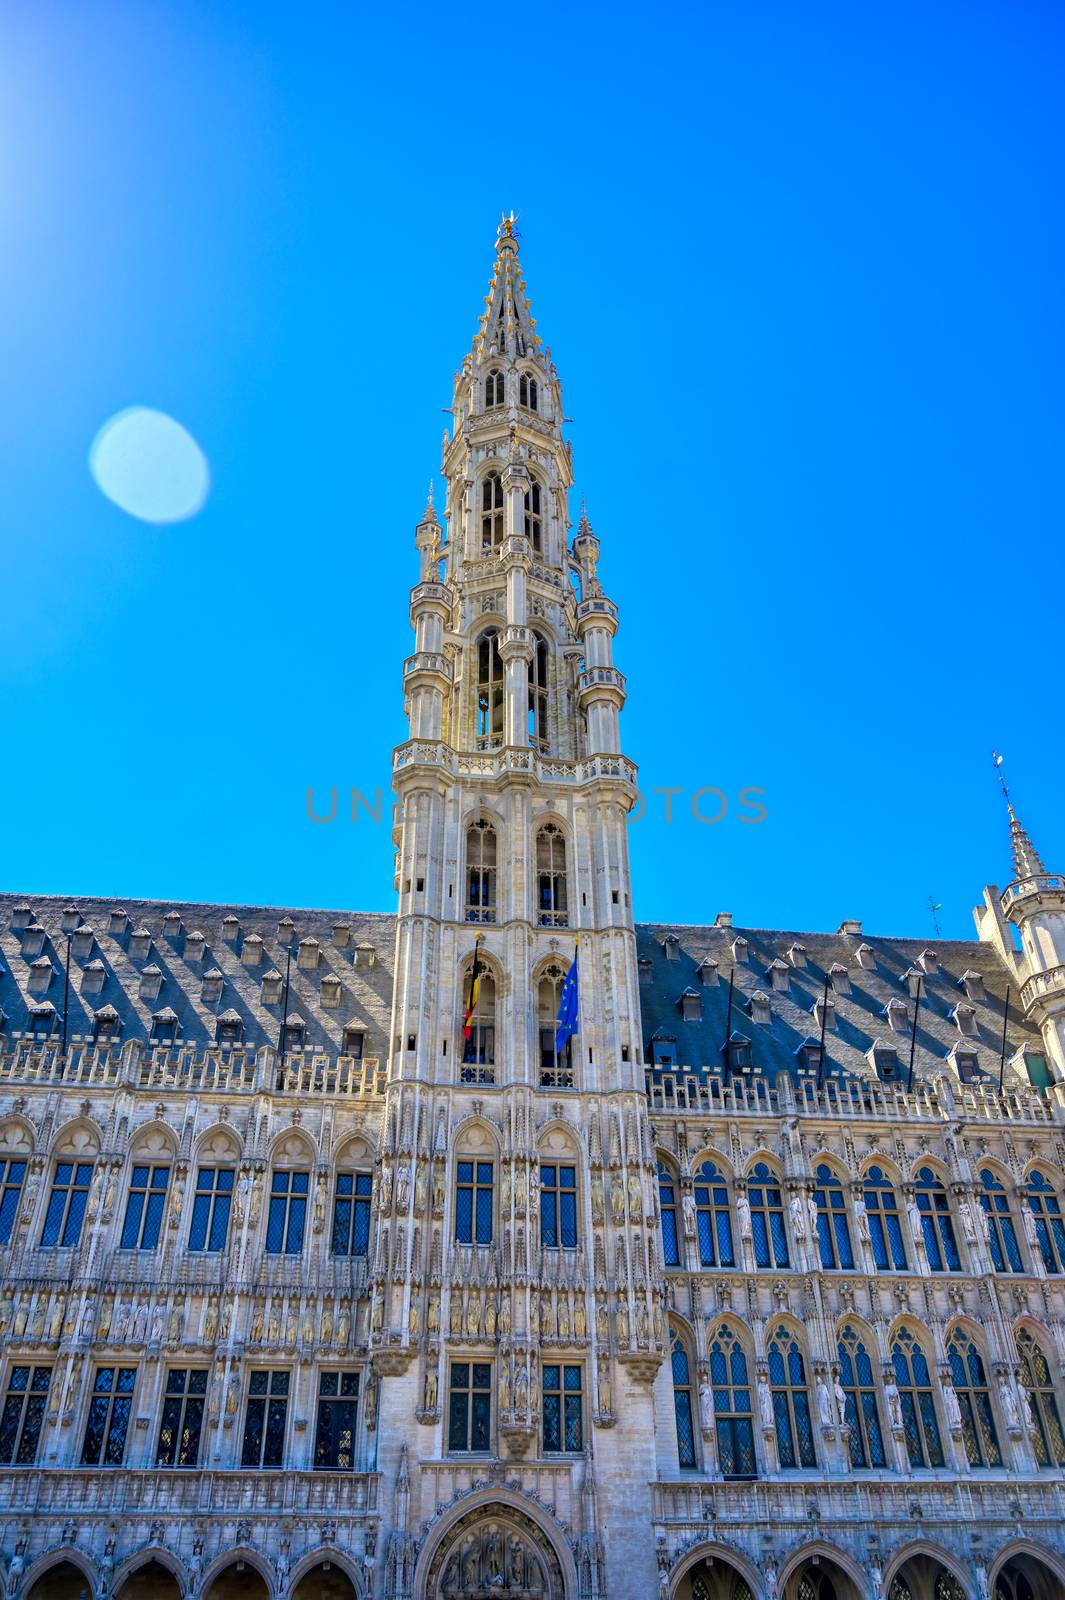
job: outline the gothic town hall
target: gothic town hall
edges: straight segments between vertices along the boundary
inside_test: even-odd
[[[838,1600],[1061,1600],[1065,1588],[1065,878],[1047,870],[1014,811],[988,854],[1008,886],[984,890],[971,942],[884,938],[849,920],[833,932],[765,931],[718,913],[710,926],[635,926],[626,836],[637,780],[619,733],[626,682],[613,657],[619,617],[600,576],[600,544],[584,514],[572,536],[566,508],[573,477],[558,374],[531,318],[512,222],[503,222],[480,330],[454,381],[453,430],[444,440],[445,504],[419,521],[403,689],[409,731],[394,753],[396,914],[0,896],[0,1600]],[[574,1032],[556,1029],[564,984],[580,992]]]

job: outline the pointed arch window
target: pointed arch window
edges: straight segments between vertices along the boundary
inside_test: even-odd
[[[536,839],[536,857],[538,908],[537,920],[540,927],[562,927],[568,925],[565,840],[560,828],[555,823],[547,823],[538,831]]]
[[[828,1270],[853,1268],[853,1254],[847,1216],[845,1198],[840,1180],[827,1165],[822,1163],[816,1169],[813,1195],[817,1211],[817,1232],[821,1265]]]
[[[662,1231],[663,1257],[665,1266],[678,1266],[680,1262],[676,1189],[674,1176],[666,1166],[660,1162],[658,1168],[659,1197]]]
[[[496,902],[497,876],[497,837],[494,829],[486,819],[479,819],[468,829],[466,839],[466,892],[465,919],[470,922],[494,923],[497,917]]]
[[[982,1188],[980,1203],[984,1213],[993,1265],[997,1273],[1024,1271],[1017,1237],[1015,1224],[1009,1205],[1009,1199],[1004,1186],[991,1169],[984,1168],[980,1174]]]
[[[948,1197],[944,1185],[931,1168],[923,1167],[918,1171],[915,1193],[916,1203],[920,1217],[923,1237],[930,1268],[934,1272],[960,1270],[960,1262]]]
[[[723,1322],[707,1338],[719,1465],[725,1479],[752,1479],[757,1475],[751,1391],[746,1354],[733,1328]]]
[[[464,1083],[495,1083],[496,991],[495,977],[482,961],[478,961],[476,974],[471,960],[464,973],[462,989],[465,1013],[468,1017],[463,1030],[460,1081]]]
[[[826,1571],[808,1568],[800,1578],[795,1600],[838,1600],[835,1584]]]
[[[485,382],[485,404],[487,410],[505,404],[504,392],[504,373],[498,369],[491,369],[487,375]]]
[[[886,1458],[872,1362],[859,1330],[852,1325],[846,1325],[842,1330],[837,1347],[840,1369],[840,1384],[845,1394],[844,1419],[850,1430],[849,1445],[851,1464],[855,1468],[885,1467]]]
[[[999,1467],[1003,1464],[995,1424],[989,1389],[981,1356],[968,1332],[958,1328],[951,1337],[947,1351],[951,1372],[951,1381],[957,1396],[961,1413],[963,1437],[969,1465],[975,1467]]]
[[[697,1465],[695,1442],[693,1390],[689,1352],[678,1331],[674,1329],[672,1335],[671,1358],[679,1464],[681,1468],[694,1469]]]
[[[777,1329],[770,1343],[768,1352],[769,1378],[780,1462],[782,1469],[811,1468],[816,1465],[813,1430],[803,1356],[795,1337],[786,1327]]]
[[[1065,1219],[1062,1215],[1061,1203],[1051,1184],[1043,1173],[1037,1170],[1031,1174],[1027,1187],[1027,1203],[1035,1219],[1035,1228],[1041,1256],[1047,1273],[1057,1275],[1065,1271]]]
[[[897,1198],[890,1180],[880,1168],[874,1165],[868,1169],[864,1180],[863,1197],[866,1209],[873,1255],[876,1266],[881,1270],[907,1270],[907,1259]]]
[[[536,378],[530,373],[522,371],[519,382],[519,402],[522,407],[538,412],[538,384]]]
[[[500,473],[493,472],[486,475],[482,481],[481,494],[482,549],[490,550],[497,547],[502,543],[504,531],[504,493]]]
[[[887,1600],[913,1600],[911,1589],[903,1577],[897,1574],[892,1580]]]
[[[542,752],[546,751],[548,743],[548,673],[549,655],[547,643],[541,635],[533,633],[533,653],[528,668],[528,733],[530,744]]]
[[[934,1590],[933,1600],[966,1600],[965,1593],[957,1578],[951,1573],[941,1570],[937,1575]]]
[[[539,555],[543,553],[543,491],[538,481],[534,478],[524,496],[524,535],[529,539],[533,552]]]
[[[504,730],[504,676],[497,629],[490,629],[480,636],[477,647],[477,714],[476,733],[478,749],[493,748],[501,744]]]
[[[694,1175],[694,1195],[696,1203],[697,1228],[700,1264],[705,1267],[730,1267],[735,1265],[733,1238],[727,1181],[714,1161],[708,1160],[702,1163]]]
[[[1021,1381],[1026,1392],[1033,1429],[1033,1444],[1038,1465],[1045,1469],[1065,1465],[1065,1440],[1054,1382],[1046,1355],[1031,1333],[1026,1328],[1017,1333],[1016,1342],[1021,1365]]]
[[[897,1334],[891,1350],[895,1383],[898,1389],[909,1461],[912,1468],[940,1467],[945,1464],[927,1359],[913,1332],[904,1327]]]
[[[537,985],[537,998],[540,1053],[540,1083],[542,1087],[573,1088],[575,1083],[573,1061],[573,1036],[566,1040],[561,1052],[557,1050],[557,1025],[562,987],[565,977],[565,971],[560,963],[552,962],[541,975]]]
[[[765,1162],[759,1162],[752,1169],[747,1178],[747,1196],[751,1209],[751,1221],[756,1265],[767,1268],[785,1268],[789,1266],[789,1258],[782,1193],[779,1178]]]

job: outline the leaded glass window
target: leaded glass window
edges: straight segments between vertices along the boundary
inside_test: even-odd
[[[1027,1188],[1027,1203],[1035,1218],[1036,1234],[1043,1263],[1048,1274],[1060,1274],[1065,1271],[1065,1219],[1062,1215],[1061,1203],[1054,1189],[1043,1173],[1037,1170],[1030,1175]]]
[[[837,1593],[835,1585],[828,1573],[823,1570],[807,1568],[800,1577],[795,1600],[837,1600]]]
[[[582,1401],[582,1368],[578,1365],[547,1363],[542,1367],[543,1397],[543,1448],[545,1453],[574,1453],[583,1450]]]
[[[960,1262],[948,1197],[944,1185],[930,1167],[922,1167],[917,1174],[915,1195],[927,1257],[931,1271],[960,1271]]]
[[[485,402],[486,408],[493,408],[504,404],[504,376],[501,370],[493,369],[487,374],[485,385]]]
[[[121,1249],[152,1250],[157,1248],[165,1205],[169,1173],[169,1166],[134,1165],[120,1242]]]
[[[816,1169],[813,1194],[817,1210],[817,1233],[821,1265],[827,1269],[852,1269],[854,1263],[844,1195],[841,1182],[827,1165],[822,1163]]]
[[[879,1167],[874,1165],[868,1169],[864,1179],[863,1197],[866,1208],[873,1254],[876,1267],[881,1270],[906,1270],[907,1258],[897,1198],[890,1180]]]
[[[574,1036],[565,1040],[560,1053],[557,1047],[558,1017],[566,970],[557,960],[541,972],[537,987],[538,1019],[540,1046],[540,1086],[552,1088],[574,1088]]]
[[[1022,1329],[1017,1336],[1017,1347],[1022,1369],[1022,1382],[1027,1394],[1030,1414],[1034,1425],[1033,1442],[1038,1464],[1042,1469],[1065,1465],[1065,1440],[1054,1383],[1045,1353],[1027,1329]]]
[[[562,927],[568,925],[565,839],[558,825],[548,823],[537,831],[536,847],[537,893],[538,897],[537,920],[540,927]]]
[[[958,1328],[952,1336],[948,1348],[952,1385],[957,1395],[962,1419],[963,1438],[970,1466],[999,1467],[1002,1463],[989,1390],[981,1357],[968,1333]]]
[[[934,1588],[933,1600],[966,1600],[965,1592],[958,1580],[953,1574],[945,1571],[940,1571],[937,1575]]]
[[[136,1379],[136,1368],[101,1367],[96,1369],[81,1460],[83,1466],[119,1466],[122,1462]]]
[[[924,1351],[910,1330],[904,1327],[897,1335],[891,1350],[896,1384],[898,1388],[909,1462],[915,1468],[943,1466],[944,1460],[928,1364]]]
[[[78,1245],[93,1173],[93,1164],[60,1161],[57,1165],[49,1200],[41,1240],[42,1247],[72,1247]]]
[[[536,378],[527,372],[522,372],[519,381],[519,401],[520,405],[533,411],[538,411],[538,386]]]
[[[491,1244],[493,1235],[493,1163],[466,1159],[457,1162],[455,1237],[456,1243],[485,1245]]]
[[[235,1175],[232,1168],[200,1167],[198,1171],[193,1202],[189,1242],[189,1251],[221,1252],[225,1247],[228,1230]]]
[[[682,1468],[693,1469],[697,1466],[694,1426],[695,1413],[691,1367],[688,1351],[679,1333],[673,1329],[671,1351],[672,1375],[679,1464]]]
[[[530,540],[533,552],[542,555],[543,547],[543,491],[538,481],[533,479],[524,496],[524,535]]]
[[[466,832],[466,890],[465,921],[477,923],[495,923],[497,915],[497,835],[491,824],[484,819],[479,819]]]
[[[314,1462],[315,1470],[332,1470],[353,1471],[355,1464],[355,1446],[360,1377],[359,1372],[331,1370],[320,1372]]]
[[[575,1248],[577,1243],[576,1166],[544,1163],[540,1171],[541,1243],[548,1248]]]
[[[469,1019],[463,1031],[460,1079],[463,1083],[493,1083],[495,1079],[495,1045],[496,987],[495,978],[484,962],[475,956],[479,963],[479,969],[474,979],[472,960],[464,972],[462,988],[464,1007]]]
[[[333,1218],[331,1251],[334,1256],[366,1256],[368,1249],[372,1192],[372,1177],[370,1173],[342,1173],[337,1176]]]
[[[290,1389],[290,1372],[282,1370],[253,1370],[249,1375],[249,1393],[246,1409],[241,1464],[247,1468],[279,1467],[283,1464],[288,1401]]]
[[[753,1427],[752,1394],[748,1376],[747,1358],[734,1329],[728,1323],[722,1323],[707,1337],[719,1464],[724,1477],[728,1479],[751,1479],[757,1474]]]
[[[984,1213],[993,1266],[996,1272],[1022,1272],[1023,1268],[1014,1219],[1011,1213],[1008,1196],[1002,1183],[991,1170],[984,1168],[980,1174],[982,1189],[979,1200]]]
[[[815,1467],[816,1463],[813,1430],[803,1357],[795,1336],[787,1328],[778,1328],[769,1345],[768,1354],[769,1378],[780,1463],[783,1468]]]
[[[487,1453],[491,1447],[491,1404],[492,1368],[490,1363],[452,1362],[450,1372],[448,1426],[448,1449],[460,1453]]]
[[[157,1450],[157,1466],[171,1468],[191,1468],[197,1465],[208,1383],[208,1368],[183,1369],[168,1370]]]
[[[0,1246],[10,1243],[13,1226],[17,1212],[26,1170],[26,1161],[0,1157]]]
[[[498,546],[502,543],[504,528],[504,493],[500,475],[494,472],[488,474],[481,483],[481,504],[482,548],[487,550]]]
[[[45,1413],[52,1369],[48,1366],[15,1365],[9,1371],[3,1409],[0,1419],[0,1465],[29,1465],[35,1461],[41,1428]]]
[[[675,1179],[667,1167],[659,1162],[658,1169],[659,1194],[661,1217],[664,1265],[677,1267],[680,1263],[678,1223]]]
[[[851,1462],[855,1468],[885,1467],[886,1459],[872,1361],[858,1328],[848,1324],[842,1330],[837,1348],[840,1365],[840,1383],[845,1395],[845,1421],[850,1430],[849,1446]]]
[[[778,1177],[765,1162],[759,1162],[752,1168],[747,1179],[747,1196],[751,1209],[752,1232],[756,1264],[760,1267],[786,1268],[789,1264],[789,1258],[782,1191]]]
[[[712,1159],[702,1163],[694,1175],[694,1193],[697,1210],[697,1224],[700,1264],[704,1266],[733,1266],[735,1262],[727,1181]]]
[[[266,1249],[268,1254],[300,1255],[303,1247],[309,1180],[309,1172],[283,1170],[272,1173],[270,1199],[267,1226]]]

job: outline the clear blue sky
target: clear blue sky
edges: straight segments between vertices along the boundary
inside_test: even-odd
[[[661,796],[631,832],[639,918],[699,922],[726,908],[743,924],[820,929],[857,915],[871,932],[931,934],[926,897],[936,896],[944,935],[967,936],[983,883],[1009,878],[1004,820],[989,761],[993,744],[1007,752],[1015,798],[1049,864],[1065,869],[1062,724],[1063,102],[1065,15],[1054,3],[563,6],[501,11],[432,6],[11,0],[0,10],[0,509],[4,723],[0,887],[45,892],[391,909],[389,828],[306,820],[305,790],[388,788],[391,746],[401,738],[407,592],[417,569],[411,536],[438,453],[452,379],[482,310],[500,208],[517,208],[533,309],[562,374],[578,479],[602,545],[602,580],[622,607],[616,659],[630,680],[622,736],[648,787],[718,785],[734,800],[720,825],[663,824]],[[162,529],[134,521],[99,494],[86,466],[89,444],[105,419],[133,403],[161,408],[188,428],[210,460],[213,491],[197,518]],[[764,788],[767,820],[744,827],[732,815],[742,785]]]

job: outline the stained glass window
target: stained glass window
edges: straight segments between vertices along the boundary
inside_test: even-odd
[[[1036,1231],[1041,1255],[1046,1271],[1050,1274],[1061,1274],[1065,1269],[1065,1221],[1058,1196],[1044,1174],[1037,1170],[1030,1175],[1027,1188],[1027,1202],[1036,1219]]]
[[[198,1170],[192,1210],[189,1244],[190,1251],[220,1252],[225,1248],[234,1183],[234,1171],[230,1168],[202,1167]]]
[[[735,1262],[732,1229],[726,1179],[712,1159],[702,1163],[694,1175],[694,1193],[697,1210],[697,1230],[700,1262],[702,1266],[733,1266]]]
[[[157,1466],[172,1468],[190,1468],[197,1466],[208,1381],[208,1368],[183,1369],[168,1370],[157,1450]]]
[[[17,1212],[26,1169],[25,1161],[6,1158],[0,1158],[0,1246],[10,1243],[13,1226]]]
[[[1034,1425],[1033,1441],[1038,1464],[1042,1469],[1065,1465],[1065,1441],[1054,1383],[1045,1353],[1026,1328],[1017,1334],[1017,1346],[1022,1368],[1022,1381],[1027,1394],[1030,1414]]]
[[[486,1245],[492,1243],[493,1231],[493,1162],[461,1160],[457,1164],[455,1238],[457,1243]]]
[[[582,1408],[582,1368],[578,1365],[566,1365],[548,1363],[543,1366],[543,1448],[545,1453],[567,1453],[580,1452],[583,1447]]]
[[[960,1583],[950,1572],[940,1571],[935,1582],[933,1600],[966,1600],[965,1592]]]
[[[882,1467],[886,1465],[886,1459],[872,1362],[859,1330],[851,1324],[842,1329],[837,1349],[840,1365],[840,1383],[845,1395],[845,1421],[850,1430],[849,1448],[852,1465],[856,1468]]]
[[[866,1208],[875,1265],[881,1270],[906,1270],[907,1259],[897,1200],[891,1181],[879,1167],[875,1165],[869,1168],[865,1176],[863,1197]]]
[[[680,1264],[676,1193],[674,1178],[668,1168],[659,1162],[658,1174],[664,1262],[666,1266],[676,1266]]]
[[[309,1178],[309,1172],[283,1170],[272,1173],[267,1230],[266,1253],[296,1255],[301,1253],[304,1239]]]
[[[671,1353],[672,1374],[679,1463],[682,1468],[693,1469],[697,1466],[694,1426],[694,1407],[690,1360],[686,1347],[678,1332],[673,1329]]]
[[[52,1368],[45,1366],[16,1365],[10,1369],[0,1424],[0,1465],[28,1465],[34,1462],[46,1407]]]
[[[982,1359],[972,1339],[964,1329],[957,1329],[952,1336],[948,1348],[952,1384],[957,1394],[961,1412],[963,1437],[970,1466],[997,1467],[1003,1464],[997,1436],[990,1395]]]
[[[730,1479],[751,1479],[757,1474],[753,1427],[752,1394],[749,1382],[747,1358],[733,1326],[722,1322],[707,1337],[719,1464],[724,1477]]]
[[[1024,1270],[1008,1196],[1001,1182],[990,1169],[983,1169],[980,1174],[982,1189],[979,1201],[984,1212],[993,1266],[996,1272],[1020,1272]]]
[[[782,1468],[814,1467],[816,1463],[812,1423],[803,1357],[795,1336],[785,1328],[778,1328],[769,1345],[768,1355],[769,1377],[779,1456]]]
[[[917,1174],[915,1194],[929,1266],[932,1271],[960,1271],[960,1263],[948,1197],[944,1186],[930,1167],[922,1167]]]
[[[826,1164],[821,1163],[816,1170],[813,1194],[817,1210],[817,1233],[821,1264],[826,1269],[852,1269],[854,1263],[847,1218],[845,1199],[840,1181]]]
[[[895,1382],[898,1387],[908,1454],[911,1466],[915,1468],[943,1466],[944,1460],[928,1364],[923,1350],[910,1330],[905,1327],[898,1332],[892,1349]]]
[[[153,1250],[157,1248],[165,1204],[169,1173],[169,1166],[134,1165],[121,1236],[121,1249]]]
[[[136,1379],[136,1368],[101,1367],[96,1369],[82,1454],[82,1464],[94,1466],[118,1466],[122,1462]]]
[[[452,1362],[450,1372],[448,1431],[448,1447],[451,1452],[472,1453],[487,1453],[491,1447],[491,1403],[492,1369],[490,1363]]]
[[[314,1465],[316,1470],[354,1470],[357,1417],[360,1378],[358,1372],[330,1370],[320,1373]]]
[[[241,1463],[243,1467],[254,1468],[278,1467],[283,1462],[288,1399],[290,1388],[290,1372],[282,1370],[253,1370],[249,1375],[249,1396],[247,1401]]]
[[[337,1176],[332,1229],[332,1254],[338,1256],[366,1256],[368,1249],[372,1192],[372,1175],[368,1173],[342,1173]]]
[[[542,1164],[540,1173],[541,1193],[541,1243],[548,1248],[575,1248],[577,1242],[576,1169],[573,1165]]]
[[[789,1258],[782,1193],[779,1178],[765,1162],[759,1162],[752,1169],[747,1178],[747,1196],[751,1209],[752,1232],[756,1264],[760,1267],[786,1268],[789,1264]]]
[[[41,1240],[42,1247],[72,1247],[78,1244],[93,1172],[93,1163],[58,1162],[48,1204]]]

